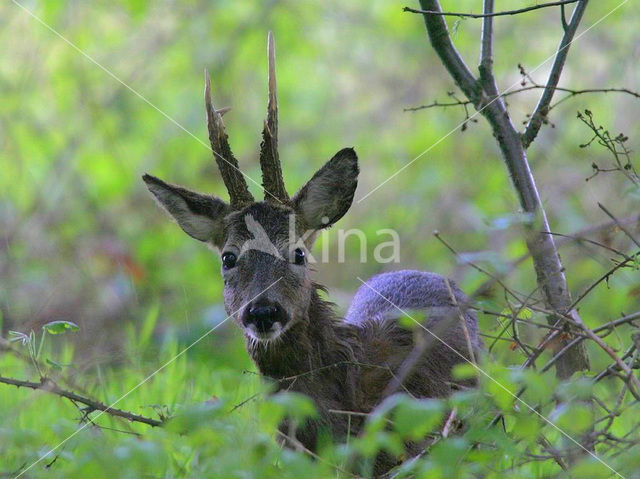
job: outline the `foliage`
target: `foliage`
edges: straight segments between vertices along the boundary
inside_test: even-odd
[[[3,89],[0,111],[0,311],[0,376],[34,382],[43,379],[125,411],[166,422],[161,428],[126,420],[44,391],[0,383],[0,476],[14,477],[39,459],[25,477],[350,477],[346,470],[355,463],[365,476],[379,450],[402,456],[402,442],[426,436],[430,442],[426,454],[400,465],[399,477],[612,477],[610,467],[626,478],[640,477],[637,401],[624,375],[606,351],[590,340],[591,371],[559,384],[549,366],[556,352],[539,298],[521,232],[531,219],[521,214],[494,141],[484,123],[469,121],[465,107],[405,112],[407,108],[460,97],[426,42],[420,16],[402,12],[402,5],[386,1],[148,2],[126,0],[104,3],[45,0],[20,3],[149,101],[151,106],[10,1],[0,6],[0,83]],[[200,190],[224,195],[207,148],[201,90],[203,68],[211,70],[216,105],[234,107],[224,118],[234,150],[248,176],[259,178],[257,153],[266,100],[264,47],[267,29],[274,29],[278,46],[281,156],[288,184],[298,186],[341,146],[355,145],[362,162],[358,200],[419,155],[426,153],[348,213],[338,226],[363,230],[372,251],[380,228],[394,228],[402,237],[401,264],[358,263],[357,240],[347,242],[347,264],[337,264],[335,231],[327,236],[331,260],[316,272],[343,312],[360,278],[391,268],[426,268],[452,277],[475,298],[487,350],[481,368],[460,367],[459,376],[477,375],[481,386],[444,400],[391,397],[369,416],[365,434],[342,445],[326,441],[315,457],[305,451],[280,448],[276,426],[285,415],[302,419],[315,413],[307,399],[292,395],[269,396],[270,385],[259,378],[222,306],[218,256],[187,238],[158,212],[139,178],[145,170]],[[552,109],[529,155],[583,321],[632,367],[637,368],[639,341],[632,317],[640,308],[637,216],[640,197],[633,161],[638,142],[638,99],[621,93],[572,95]],[[638,11],[624,5],[575,42],[565,68],[566,88],[633,87],[637,77]],[[534,69],[558,46],[558,13],[543,9],[496,22],[496,75],[501,87],[542,84],[545,74]],[[457,46],[472,59],[481,23],[471,19],[451,19]],[[525,122],[539,94],[534,88],[507,98],[516,121]],[[608,2],[591,2],[583,24],[589,27],[609,12]],[[476,10],[477,2],[443,2],[443,9]],[[595,440],[598,460],[575,445]],[[619,225],[598,207],[598,202],[617,218]],[[465,132],[452,132],[462,121]],[[538,359],[522,367],[535,352]]]
[[[86,418],[81,408],[68,401],[22,389],[3,395],[2,453],[4,473],[17,472],[45,455],[53,446],[60,446],[28,472],[30,476],[63,477],[229,477],[242,474],[252,477],[296,477],[302,474],[312,477],[350,477],[345,466],[357,460],[365,472],[380,449],[403,457],[403,441],[429,437],[430,444],[422,458],[405,462],[398,470],[399,477],[475,477],[478,473],[492,478],[492,471],[508,471],[515,477],[550,477],[563,472],[552,456],[571,445],[572,439],[588,434],[595,414],[602,414],[587,402],[592,395],[608,401],[606,387],[582,377],[560,384],[531,370],[509,369],[487,362],[477,390],[462,391],[445,400],[410,398],[402,393],[388,398],[370,417],[364,434],[343,445],[326,442],[314,460],[307,454],[278,447],[276,425],[285,416],[301,420],[315,413],[309,399],[289,393],[267,396],[269,387],[255,375],[221,367],[204,348],[172,360],[181,345],[171,340],[158,349],[138,351],[139,367],[105,369],[99,381],[87,386],[89,394],[101,395],[117,407],[170,418],[163,427],[155,428],[98,413]],[[602,444],[594,452],[624,477],[635,477],[639,466],[636,453],[610,454],[615,447]],[[572,477],[610,477],[611,470],[586,453],[568,469]],[[7,354],[3,358],[3,373],[25,374],[33,367],[18,356]],[[632,406],[621,414],[629,419],[617,422],[611,433],[621,437],[635,433],[632,419],[636,414]],[[455,426],[446,434],[442,425],[455,410]],[[150,379],[152,364],[167,365]],[[73,376],[73,366],[65,366],[63,374]],[[515,400],[517,390],[527,387],[521,399]],[[133,333],[128,342],[135,345],[140,339]],[[70,362],[71,352],[66,350],[64,362]],[[19,411],[19,423],[9,420]],[[494,419],[500,418],[492,428],[487,426]],[[531,462],[531,456],[543,459]],[[45,374],[58,374],[53,369]]]

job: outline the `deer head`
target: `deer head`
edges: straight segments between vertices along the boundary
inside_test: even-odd
[[[197,193],[146,174],[142,177],[156,200],[188,235],[217,249],[221,255],[225,308],[252,341],[265,342],[273,341],[295,325],[309,320],[308,311],[315,287],[310,277],[308,256],[317,232],[332,225],[344,215],[351,205],[357,184],[358,166],[355,151],[351,148],[342,149],[331,159],[290,199],[285,187],[278,153],[278,109],[276,88],[274,39],[271,31],[268,36],[268,105],[260,152],[264,201],[255,201],[229,145],[222,118],[226,109],[216,110],[212,102],[209,76],[205,70],[205,106],[211,148],[229,195],[229,203],[213,196]]]

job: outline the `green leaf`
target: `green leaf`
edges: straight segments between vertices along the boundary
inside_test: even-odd
[[[416,329],[419,325],[416,319],[415,320],[416,316],[402,315],[397,320],[397,325],[404,329],[411,330]],[[424,312],[418,317],[422,318],[424,316]]]
[[[399,402],[396,408],[394,416],[394,423],[396,431],[404,437],[416,440],[422,438],[428,433],[432,431],[441,421],[443,413],[443,405],[440,401],[433,399],[416,400],[406,397],[405,399]]]
[[[531,319],[532,317],[532,312],[530,309],[526,308],[522,308],[518,314],[518,318],[521,319]]]
[[[226,413],[224,401],[207,401],[194,404],[190,404],[179,411],[168,421],[166,428],[171,431],[181,434],[192,433],[201,429],[212,430],[214,422],[222,415]]]
[[[521,319],[522,320],[527,319],[531,319],[532,317],[532,311],[526,307],[519,310],[513,310],[509,308],[505,308],[501,311],[501,315],[508,317],[513,317],[513,316],[517,311],[517,319]]]
[[[461,477],[457,472],[461,460],[466,454],[468,450],[468,443],[463,437],[451,437],[437,443],[430,451],[430,459],[432,459],[434,463],[440,465],[447,473],[445,477]]]
[[[557,406],[551,413],[549,417],[559,428],[571,435],[575,435],[580,434],[588,430],[593,420],[593,412],[587,403],[575,402],[573,403],[563,403]]]
[[[371,457],[375,455],[380,451],[384,450],[393,455],[398,456],[404,453],[403,443],[396,434],[392,434],[386,431],[376,431],[373,433],[367,433],[356,442],[355,446],[359,453],[366,457]]]
[[[371,435],[376,432],[381,431],[386,428],[389,423],[389,417],[390,413],[396,406],[399,402],[403,401],[404,394],[399,393],[388,397],[380,404],[375,409],[369,416],[366,423],[365,428],[367,435]]]
[[[70,321],[54,321],[52,322],[46,323],[43,327],[48,333],[53,335],[66,333],[68,331],[76,332],[80,329],[78,325]]]
[[[452,371],[453,378],[460,380],[470,379],[477,376],[477,368],[473,364],[469,363],[460,363],[455,365]]]
[[[510,432],[515,437],[529,440],[533,442],[538,436],[540,429],[540,420],[527,409],[516,415],[515,423]]]
[[[485,385],[484,390],[489,393],[497,405],[504,412],[510,412],[516,398],[515,395],[518,390],[518,387],[511,378],[512,372],[497,364],[487,363],[485,366],[488,376],[484,379]]]
[[[270,398],[270,402],[283,407],[286,412],[285,415],[296,419],[305,419],[311,417],[315,417],[317,413],[314,403],[310,398],[301,394],[289,392],[283,392],[275,395]]]

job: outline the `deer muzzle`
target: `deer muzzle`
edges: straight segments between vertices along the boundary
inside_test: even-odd
[[[242,323],[244,327],[260,339],[266,339],[280,333],[288,321],[287,315],[283,308],[276,302],[262,300],[248,305],[241,317]]]

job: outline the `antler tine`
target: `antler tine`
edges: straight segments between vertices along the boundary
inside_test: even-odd
[[[255,200],[249,191],[247,184],[240,169],[238,163],[231,150],[228,141],[228,136],[225,131],[224,124],[222,120],[222,116],[229,109],[216,110],[212,102],[209,72],[205,68],[205,101],[208,131],[211,147],[218,167],[230,197],[230,203],[232,207],[238,208]]]
[[[268,55],[268,96],[267,117],[264,123],[263,135],[263,140],[261,144],[260,159],[265,196],[265,200],[273,202],[285,202],[289,199],[284,182],[278,152],[278,114],[277,91],[275,65],[275,46],[273,34],[270,30],[268,34],[268,43],[267,47]]]

